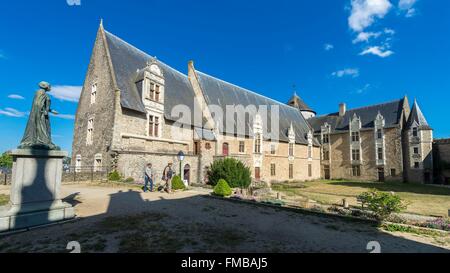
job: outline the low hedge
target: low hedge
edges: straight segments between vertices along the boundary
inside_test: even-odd
[[[231,188],[230,187],[227,182],[224,179],[220,179],[214,189],[214,193],[215,195],[224,197],[231,196],[232,192]]]

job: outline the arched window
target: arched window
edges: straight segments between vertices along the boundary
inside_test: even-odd
[[[229,144],[227,143],[223,143],[223,156],[229,156]]]

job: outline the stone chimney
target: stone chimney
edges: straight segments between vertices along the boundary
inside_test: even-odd
[[[339,116],[342,117],[346,114],[346,105],[345,103],[341,103],[339,106]]]

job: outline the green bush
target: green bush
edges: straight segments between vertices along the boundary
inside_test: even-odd
[[[361,194],[357,197],[362,203],[367,205],[368,209],[374,213],[376,218],[381,221],[386,219],[393,213],[398,213],[406,209],[406,205],[404,205],[400,197],[392,193],[388,193],[380,192],[374,189],[373,190]]]
[[[133,183],[135,181],[134,178],[130,177],[126,179],[123,181],[126,183]]]
[[[175,190],[185,190],[186,188],[180,176],[175,176],[174,178],[173,176],[172,183],[172,189]]]
[[[116,170],[112,172],[108,175],[108,179],[111,181],[119,181],[121,180],[121,176],[119,172]]]
[[[214,194],[220,196],[224,197],[229,196],[232,194],[232,191],[230,187],[227,182],[224,179],[220,179],[214,189]]]
[[[251,173],[250,168],[246,167],[242,162],[232,158],[226,158],[226,159],[214,161],[211,165],[209,172],[208,170],[209,183],[214,186],[217,185],[220,180],[223,179],[228,182],[229,186],[233,188],[248,188],[251,183]]]

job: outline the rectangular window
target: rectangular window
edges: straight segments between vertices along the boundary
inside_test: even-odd
[[[308,176],[311,177],[312,177],[312,164],[309,164],[308,167]]]
[[[391,176],[396,176],[396,169],[391,169]]]
[[[357,166],[353,166],[352,169],[352,175],[356,177],[362,176],[361,175],[361,169],[359,165],[355,165]]]
[[[154,83],[150,83],[150,90],[148,98],[151,100],[154,100],[155,92],[155,85]]]
[[[95,83],[92,85],[91,94],[91,104],[95,104],[96,103],[97,87],[97,83]]]
[[[419,148],[418,147],[414,147],[414,154],[417,154],[415,155],[419,154]]]
[[[294,144],[293,143],[289,143],[289,155],[290,157],[294,156]]]
[[[153,135],[154,137],[154,116],[151,116],[150,114],[149,119],[149,131],[148,135],[152,137]]]
[[[352,142],[359,142],[360,140],[360,136],[359,132],[352,132]]]
[[[413,128],[413,136],[416,137],[418,136],[418,128]]]
[[[325,144],[329,143],[329,135],[327,134],[323,134],[323,144]]]
[[[96,156],[95,154],[94,167],[94,172],[101,172],[102,170],[102,156],[101,154],[97,154]]]
[[[330,159],[330,155],[329,151],[323,151],[323,160],[329,160]]]
[[[200,153],[200,143],[196,141],[195,143],[194,141],[194,155],[199,155]]]
[[[358,149],[353,149],[352,152],[352,160],[355,161],[359,161],[360,159],[360,150]]]
[[[420,163],[419,162],[415,162],[414,164],[414,168],[417,169],[421,168],[420,167]]]
[[[379,129],[377,131],[377,137],[378,139],[382,139],[383,136],[382,131],[383,130]]]
[[[311,159],[313,157],[312,152],[312,147],[310,144],[308,147],[308,158]]]
[[[383,160],[383,148],[378,148],[378,160]]]
[[[82,158],[81,155],[77,155],[76,157],[75,168],[75,172],[77,173],[81,172],[82,160],[81,162]]]
[[[160,86],[158,85],[156,85],[155,96],[154,100],[157,102],[159,102],[160,98]]]
[[[154,133],[155,137],[159,137],[159,133],[160,121],[159,117],[155,117],[155,126]]]
[[[289,164],[289,179],[293,179],[294,177],[294,168],[293,164]]]
[[[257,134],[255,140],[255,152],[256,154],[260,154],[261,152],[261,134]]]
[[[274,155],[276,154],[276,147],[273,143],[271,146],[271,154]]]
[[[271,164],[271,176],[276,176],[276,165],[275,164]]]
[[[88,120],[87,133],[87,145],[92,145],[93,143],[93,137],[94,123],[94,119],[92,118]]]
[[[245,143],[244,141],[240,141],[239,144],[239,153],[245,153]]]

